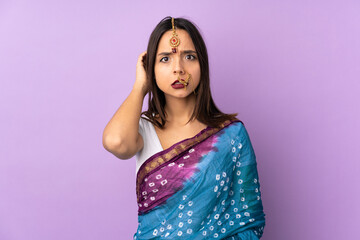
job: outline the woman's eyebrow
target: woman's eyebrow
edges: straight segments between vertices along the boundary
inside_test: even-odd
[[[191,53],[195,53],[196,55],[196,51],[192,50],[184,50],[179,52],[183,53],[181,54]],[[163,55],[169,55],[173,53],[171,52],[161,52],[163,53],[159,53],[158,56]]]

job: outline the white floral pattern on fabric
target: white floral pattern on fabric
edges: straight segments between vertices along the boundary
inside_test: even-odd
[[[246,130],[242,124],[238,123],[229,129],[229,133],[218,136],[218,142],[213,146],[219,149],[206,156],[197,164],[198,173],[184,183],[184,188],[170,197],[164,205],[156,207],[150,212],[144,215],[139,215],[139,230],[134,234],[134,239],[151,239],[147,234],[152,227],[152,234],[156,234],[156,239],[223,239],[228,238],[253,240],[262,238],[265,222],[262,206],[260,188],[255,155]],[[185,155],[181,158],[181,162],[168,164],[169,167],[176,165],[181,168],[186,168],[186,160],[191,158],[191,154],[196,153],[196,146],[187,151],[190,155]],[[157,226],[153,224],[157,222],[158,216],[163,216],[164,220]],[[159,180],[165,181],[165,176],[160,176]],[[148,223],[148,225],[140,226],[142,222]],[[230,135],[236,132],[239,128],[238,134]],[[156,183],[150,187],[158,187]],[[167,184],[173,184],[168,179]],[[228,145],[228,151],[224,150]]]

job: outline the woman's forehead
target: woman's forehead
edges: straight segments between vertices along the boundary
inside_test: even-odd
[[[195,48],[191,38],[189,34],[185,30],[181,29],[177,29],[176,31],[177,35],[180,40],[180,42],[179,47],[178,45],[179,50],[195,50]],[[168,30],[170,31],[165,32],[159,41],[158,52],[167,52],[171,51],[170,39],[172,36],[172,30]]]

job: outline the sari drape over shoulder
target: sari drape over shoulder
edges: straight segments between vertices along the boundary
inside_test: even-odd
[[[220,239],[233,240],[237,239],[248,240],[261,239],[265,225],[265,217],[262,204],[256,158],[249,136],[242,122],[236,118],[225,122],[218,128],[207,127],[193,137],[183,140],[164,150],[153,155],[142,164],[137,174],[136,188],[138,207],[138,228],[134,236],[135,240],[150,239]]]

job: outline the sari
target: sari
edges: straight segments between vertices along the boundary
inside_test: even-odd
[[[136,191],[138,207],[138,228],[133,240],[154,239],[199,239],[256,240],[261,238],[265,225],[265,216],[263,209],[255,154],[246,129],[242,122],[236,118],[225,121],[218,129],[208,126],[193,137],[181,141],[164,150],[157,153],[148,158],[141,166],[137,174],[136,183]]]

